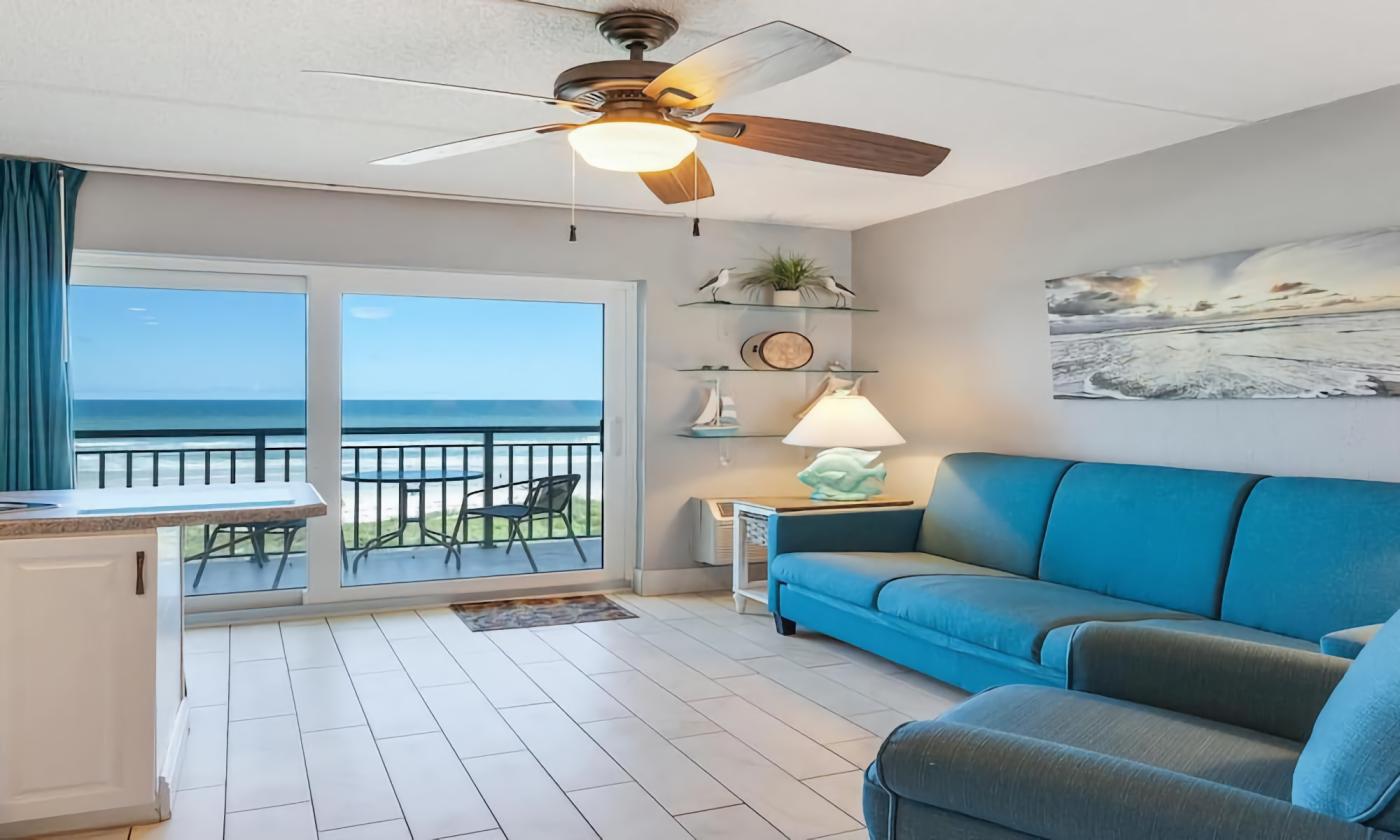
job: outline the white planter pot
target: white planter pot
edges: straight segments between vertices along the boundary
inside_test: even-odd
[[[800,306],[802,303],[801,293],[797,290],[774,290],[772,296],[772,301],[774,305],[781,306]]]

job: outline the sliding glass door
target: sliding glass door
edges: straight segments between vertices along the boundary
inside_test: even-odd
[[[545,593],[621,582],[636,561],[637,292],[630,283],[158,256],[79,253],[76,257],[70,316],[79,487],[139,487],[310,481],[327,501],[331,515],[266,530],[213,526],[185,529],[185,586],[190,612],[402,598],[445,600],[489,594]]]
[[[341,513],[345,550],[341,581],[347,587],[602,569],[603,564],[605,469],[603,454],[605,305],[601,303],[347,294],[342,298]]]
[[[70,361],[76,440],[76,487],[83,488],[180,487],[306,480],[306,299],[301,278],[78,265],[69,298]],[[193,607],[263,606],[298,602],[308,582],[307,534],[298,523],[259,528],[213,523],[183,529],[184,589]]]

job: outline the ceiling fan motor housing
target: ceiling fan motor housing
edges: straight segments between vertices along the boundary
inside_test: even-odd
[[[553,95],[558,99],[576,102],[597,109],[623,108],[645,106],[655,108],[655,103],[641,92],[648,84],[672,65],[668,63],[642,60],[612,60],[584,64],[567,69],[556,78]]]
[[[642,54],[663,44],[677,31],[678,25],[674,19],[661,13],[629,10],[609,13],[599,17],[596,26],[600,34],[612,44],[629,52],[630,59],[592,62],[567,69],[557,77],[554,88],[556,98],[610,111],[644,108],[656,109],[653,102],[641,92],[648,84],[672,65],[668,63],[643,60]]]

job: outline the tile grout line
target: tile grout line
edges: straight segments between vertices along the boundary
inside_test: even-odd
[[[299,715],[300,711],[296,699],[296,694],[293,688],[290,675],[290,668],[287,669],[289,695],[292,699],[293,714],[297,728],[297,737],[303,753],[303,770],[306,778],[308,798],[312,813],[313,825],[319,838],[320,832],[318,818],[315,807],[314,798],[310,783],[309,767],[306,757],[305,733],[301,731]],[[286,655],[285,642],[282,635],[281,622],[274,624],[277,628],[279,644],[283,649],[283,661],[286,662]],[[225,817],[225,836],[227,833],[227,811]]]
[[[569,804],[594,834],[597,837],[601,838],[602,834],[595,825],[591,822],[574,801],[569,791],[564,790],[560,783],[549,770],[534,752],[523,738],[520,738],[519,733],[507,718],[503,714],[501,718],[509,729],[513,732],[520,741],[524,749],[531,757],[531,759],[537,763],[547,776],[556,786]],[[499,712],[502,708],[522,708],[530,706],[549,705],[559,708],[557,703],[554,702],[552,697],[521,667],[519,663],[515,662],[494,639],[485,633],[483,633],[483,638],[511,662],[511,663],[531,685],[532,685],[544,696],[549,699],[547,703],[523,704],[506,707],[497,706],[491,702],[489,697],[486,698],[488,703]],[[587,737],[592,741],[592,736],[577,723],[572,718],[568,718],[569,721]],[[594,741],[595,745],[616,764],[616,760],[604,749]],[[618,764],[619,769],[626,775],[631,782],[635,784],[635,779]],[[505,833],[498,819],[497,824],[501,829],[503,836]],[[474,633],[480,631],[475,631],[468,627],[469,631]],[[560,709],[561,713],[565,714],[567,718],[567,714]],[[487,804],[488,810],[490,807],[489,802]],[[470,770],[468,774],[470,779]],[[564,657],[560,654],[561,659]],[[493,818],[495,817],[493,810]]]
[[[806,671],[815,673],[821,668],[832,667],[836,665],[848,664],[859,665],[859,663],[849,659],[845,659],[839,663],[833,663],[821,666],[807,666],[788,658],[785,654],[774,651],[770,651],[768,654],[756,657],[748,657],[744,658],[747,662],[758,659],[777,658],[781,659],[789,663],[795,667],[800,668]],[[764,673],[758,669],[754,669],[754,673],[807,700],[848,721],[849,717],[824,704],[819,700],[796,691],[786,686]],[[844,688],[883,706],[890,711],[897,711],[885,705],[883,701],[845,685],[822,674],[816,674],[838,686]],[[712,625],[721,629],[729,630],[704,616],[696,616],[707,621]],[[739,636],[739,638],[748,641],[752,644],[766,650],[763,646]],[[695,639],[702,645],[706,644],[703,640]],[[855,721],[850,721],[854,726],[860,727]],[[739,677],[717,678],[720,679],[734,679]],[[737,661],[741,661],[737,657],[728,657]],[[873,738],[877,733],[869,733]],[[914,689],[918,686],[910,686]],[[847,739],[850,740],[860,740],[858,739]]]
[[[222,812],[220,822],[220,840],[226,836],[226,825],[228,809],[229,765],[230,760],[232,736],[231,728],[234,721],[229,713],[231,708],[233,659],[232,654],[232,626],[225,626],[225,645],[227,656],[227,669],[224,700],[225,716],[225,767],[223,793],[220,809]],[[172,821],[174,819],[172,799]]]
[[[473,685],[480,694],[481,692],[482,697],[491,708],[499,713],[501,707],[495,706],[476,683],[476,682],[467,671],[456,658],[433,626],[424,621],[430,632],[430,636],[442,646],[448,655],[458,666],[468,678],[468,684]],[[481,799],[493,819],[496,823],[497,829],[504,835],[504,830],[499,819],[487,798],[481,792],[479,786],[476,781],[472,776],[470,771],[466,764],[467,759],[457,754],[455,746],[449,742],[449,747],[462,765],[464,773],[466,773],[469,781]],[[433,719],[435,723],[439,728],[439,732],[446,739],[445,731],[442,728],[442,722],[437,718],[437,714],[421,693],[421,689],[410,677],[409,681],[422,702],[427,709],[429,714]],[[507,755],[519,752],[528,752],[534,760],[538,762],[533,753],[522,740],[521,745],[522,749],[518,750],[512,750],[488,754],[491,755]],[[462,625],[469,633],[474,633],[479,632],[470,628],[463,620]],[[494,642],[488,637],[482,636],[485,640],[498,650],[500,646],[496,646]],[[514,732],[513,727],[510,727],[509,721],[506,721],[502,715],[502,720],[509,729]],[[414,615],[418,617],[420,621],[423,621],[422,617],[417,610],[413,610]],[[522,669],[522,675],[534,685],[534,681],[530,679],[528,674],[525,674]],[[454,617],[461,621],[460,615],[453,610]],[[398,658],[398,650],[393,650],[396,658]],[[489,757],[488,756],[472,756],[472,758],[476,758]],[[536,684],[536,688],[544,692]],[[447,608],[451,611],[451,604]],[[393,649],[392,645],[389,646]]]
[[[381,767],[389,784],[390,789],[395,799],[396,806],[400,813],[400,818],[403,822],[407,831],[409,825],[407,815],[403,808],[402,803],[397,789],[394,785],[392,777],[389,773],[378,744],[378,740],[375,736],[369,717],[364,708],[362,700],[360,696],[358,687],[349,672],[348,665],[344,662],[344,658],[340,648],[340,642],[332,631],[331,636],[341,662],[342,666],[345,670],[357,703],[360,709],[361,714],[365,721],[364,726],[374,745],[376,753],[381,763]],[[376,631],[385,642],[388,648],[400,665],[399,670],[403,672],[408,679],[407,671],[398,655],[397,651],[389,641],[378,622],[370,612],[364,615],[369,615],[374,623]],[[368,823],[362,823],[361,825],[393,821],[378,820]],[[409,677],[409,684],[413,686],[416,693],[418,688]],[[441,733],[441,726],[434,716],[434,723],[439,726],[438,732]],[[303,752],[305,755],[305,750],[304,737],[306,733],[301,733],[303,740]],[[390,670],[375,673],[391,673],[394,671]],[[418,617],[417,611],[413,610],[413,616]],[[349,828],[355,826],[342,826],[338,828]],[[420,701],[427,705],[420,695]],[[314,794],[313,792],[313,815],[314,813]],[[310,786],[308,770],[308,788]],[[318,825],[318,838],[320,833]],[[346,728],[355,728],[353,727],[343,727]],[[329,629],[329,621],[327,625]],[[429,712],[431,716],[430,708]]]
[[[675,745],[675,741],[680,739],[673,739],[668,737],[653,726],[642,717],[634,713],[630,716],[635,719],[642,725],[648,728],[667,744],[676,750],[684,760],[690,763],[698,772],[714,781],[716,784],[728,792],[739,802],[742,807],[746,808],[766,824],[770,826],[780,836],[787,837],[782,832],[765,817],[752,807],[742,793],[732,787],[723,780],[717,778],[707,770],[694,761],[695,760]],[[658,683],[645,673],[635,669],[631,669],[636,673],[656,685],[659,690],[668,694],[675,700],[708,720],[710,719],[697,709],[690,705],[690,702],[683,699],[673,693],[665,686]],[[594,683],[599,689],[610,696],[630,712],[630,708],[618,698],[606,689],[606,687],[593,680],[592,675],[585,674],[584,676]],[[610,653],[616,655],[603,641],[593,640]],[[646,788],[638,782],[638,786],[642,788],[653,801],[657,801]],[[719,731],[732,737],[736,737],[721,726]],[[682,737],[698,737],[709,734],[720,734],[718,733],[701,733],[697,735],[685,736]],[[657,803],[665,813],[671,813],[659,801]],[[698,813],[708,810],[720,810],[718,809],[701,809],[701,811],[687,812],[688,813]],[[774,765],[778,771],[786,774],[786,771],[776,765]],[[598,745],[607,753],[607,749],[600,744]],[[801,780],[793,779],[797,783],[801,784]],[[734,805],[724,806],[724,808],[735,807]],[[682,824],[682,830],[689,832]],[[671,815],[673,819],[680,815]],[[591,739],[592,735],[585,730]],[[627,774],[631,777],[630,773]]]
[[[599,750],[618,766],[627,777],[629,781],[607,785],[601,785],[577,789],[580,790],[594,790],[628,784],[634,785],[640,790],[659,808],[661,812],[669,816],[680,828],[685,834],[691,834],[676,818],[664,805],[657,800],[645,786],[639,783],[637,779],[618,762],[617,758],[610,753],[603,744],[599,743],[597,740],[583,725],[576,721],[565,712],[565,715],[572,724],[577,728],[591,741],[597,746]],[[628,717],[635,720],[652,731],[665,742],[670,744],[669,739],[666,739],[664,735],[650,726],[647,722],[638,716],[628,707],[619,700],[593,679],[594,675],[586,673],[575,665],[561,652],[549,645],[547,640],[534,633],[535,636],[560,655],[561,659],[579,672],[582,677],[590,682],[600,691],[611,698],[630,713]],[[682,752],[678,750],[683,758],[694,766],[697,771],[709,778],[713,779],[721,787],[728,791],[738,799],[741,803],[744,802],[743,798],[717,780],[702,768],[695,764],[693,760]],[[577,791],[565,791],[560,787],[561,791],[575,809],[595,833],[601,838],[602,834],[598,829],[578,807],[574,802],[571,794]],[[522,674],[535,685],[546,697],[550,697],[549,704],[523,704],[526,705],[552,705],[559,709],[557,702],[553,701],[553,698],[521,667]],[[613,656],[618,656],[615,652],[609,649],[607,645],[603,642],[593,638],[587,634],[582,634]],[[531,757],[537,762],[539,761],[527,744],[522,739],[522,743],[525,751],[530,753]],[[651,679],[648,675],[630,666],[627,670],[632,671],[649,680]],[[558,780],[553,779],[552,774],[551,775],[541,762],[541,766],[554,782],[558,786]],[[485,639],[490,642],[499,649],[501,648],[488,635]],[[689,704],[672,694],[670,695],[682,703]],[[668,689],[657,684],[661,690],[670,693]],[[514,728],[507,719],[506,723],[514,732]],[[524,706],[515,706],[514,708],[520,708]],[[533,630],[539,628],[527,628]],[[501,707],[493,707],[499,710]],[[621,672],[609,672],[612,673],[623,673]],[[519,668],[518,662],[516,667]],[[735,807],[733,806],[724,806],[727,807]],[[618,657],[621,661],[625,661]]]

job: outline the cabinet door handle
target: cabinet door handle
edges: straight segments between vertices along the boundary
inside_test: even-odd
[[[136,572],[135,595],[145,595],[144,569],[146,556],[144,551],[138,551],[136,554]]]

